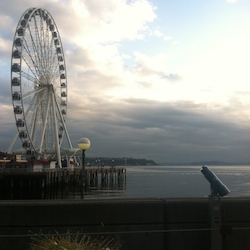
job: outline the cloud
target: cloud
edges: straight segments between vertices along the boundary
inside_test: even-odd
[[[63,36],[68,42],[76,44],[79,46],[88,46],[93,43],[111,43],[125,39],[129,40],[140,39],[144,38],[144,33],[147,29],[147,23],[153,21],[156,17],[154,10],[154,6],[147,0],[135,1],[113,0],[101,1],[69,1],[60,4],[59,9],[54,14],[52,8],[51,13],[55,18],[56,22],[60,23],[60,26],[65,28],[62,32]]]
[[[227,0],[228,3],[237,3],[239,1],[237,0]]]
[[[183,79],[182,78],[180,75],[171,73],[170,74],[164,75],[161,77],[168,79],[168,80],[173,82],[176,81]]]
[[[133,67],[133,72],[137,78],[138,80],[139,78],[141,83],[144,82],[143,85],[146,86],[146,85],[152,87],[152,85],[163,80],[167,80],[173,82],[181,79],[181,76],[177,74],[173,73],[168,73],[169,56],[167,55],[159,55],[149,56],[138,52],[134,52],[135,60],[135,64]]]
[[[155,31],[154,29],[154,35],[157,37],[163,38],[165,41],[170,41],[174,39],[173,37],[166,35],[162,32],[160,30],[156,29]]]
[[[88,156],[127,157],[144,158],[153,159],[159,162],[183,162],[205,160],[218,160],[247,162],[249,158],[247,151],[250,139],[248,132],[250,128],[246,115],[236,113],[240,108],[244,109],[243,104],[235,100],[233,106],[228,106],[197,104],[193,102],[174,102],[165,103],[140,99],[114,100],[103,98],[94,98],[91,96],[83,96],[81,101],[70,100],[68,107],[66,123],[74,147],[77,147],[77,141],[83,136],[88,137],[91,141],[92,145],[90,150],[88,150]],[[1,134],[1,138],[7,142],[7,135],[9,138],[8,145],[16,130],[11,105],[6,105],[2,107]]]
[[[92,148],[88,151],[88,155],[111,156],[109,157],[122,156],[143,157],[155,159],[161,162],[181,162],[199,160],[204,160],[245,161],[249,160],[245,155],[247,146],[249,148],[249,137],[247,131],[250,128],[245,119],[240,127],[237,120],[237,115],[231,107],[199,105],[192,102],[163,103],[155,101],[147,101],[139,99],[132,99],[121,101],[98,100],[90,100],[86,108],[81,111],[77,108],[79,112],[77,117],[72,118],[70,114],[69,120],[73,119],[75,122],[69,122],[69,127],[74,143],[83,134],[91,139],[92,143]],[[236,148],[240,148],[241,152]]]
[[[1,67],[6,66],[7,62],[10,61],[10,58],[7,57],[10,57],[10,42],[5,40],[0,37],[0,57],[1,55],[0,61],[0,65]]]
[[[249,162],[249,115],[248,109],[249,103],[248,80],[243,72],[247,71],[247,62],[237,68],[246,56],[245,49],[249,43],[244,32],[235,34],[235,37],[226,36],[226,45],[223,39],[218,42],[207,39],[208,44],[199,50],[195,50],[198,41],[193,41],[192,48],[186,46],[185,40],[178,33],[179,46],[172,46],[173,39],[153,25],[158,16],[153,2],[142,0],[129,1],[121,0],[86,1],[74,0],[33,1],[29,0],[20,1],[8,0],[0,3],[0,49],[1,81],[0,103],[1,113],[0,128],[1,147],[8,145],[16,131],[12,108],[9,81],[10,55],[13,37],[16,25],[23,11],[32,6],[39,6],[47,9],[53,17],[58,27],[62,40],[66,61],[68,81],[68,109],[66,122],[73,145],[76,146],[79,138],[85,136],[90,138],[92,146],[88,152],[88,156],[139,157],[153,159],[159,162],[180,162],[204,160],[217,160]],[[165,46],[157,51],[157,44],[150,42],[155,39]],[[237,88],[231,84],[232,77],[237,84]],[[236,44],[243,44],[235,49]],[[179,47],[185,43],[185,47]]]
[[[26,9],[36,5],[42,8],[46,8],[52,15],[58,27],[62,40],[65,52],[68,80],[71,87],[69,90],[72,98],[77,97],[77,89],[84,87],[85,94],[92,94],[97,96],[106,94],[111,96],[113,89],[126,84],[128,78],[132,79],[130,74],[126,70],[125,62],[127,55],[122,52],[121,41],[126,40],[134,40],[141,39],[147,35],[148,28],[148,23],[153,22],[156,17],[155,8],[148,0],[132,1],[117,0],[97,1],[48,1],[42,2],[34,1],[31,5],[31,1],[25,0],[22,5],[14,4],[14,0],[9,0],[11,1],[2,3],[4,11],[0,16],[4,24],[1,28],[0,47],[1,63],[4,63],[9,72],[10,58],[10,54],[15,27],[23,11]],[[8,29],[8,36],[3,36],[7,32]],[[16,6],[11,8],[12,4]]]

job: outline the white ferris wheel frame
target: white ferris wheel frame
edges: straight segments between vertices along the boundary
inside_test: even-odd
[[[47,158],[57,160],[59,167],[62,167],[61,160],[61,147],[64,135],[66,135],[69,147],[72,148],[72,146],[65,122],[67,111],[67,99],[68,95],[67,88],[67,79],[65,59],[61,39],[55,21],[47,10],[40,8],[28,8],[22,15],[17,25],[13,41],[11,60],[11,90],[13,109],[17,130],[17,135],[10,146],[8,151],[11,152],[17,138],[21,138],[22,147],[26,150],[26,154],[36,159],[42,159]]]

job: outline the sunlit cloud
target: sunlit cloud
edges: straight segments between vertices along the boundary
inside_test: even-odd
[[[154,31],[154,35],[157,37],[163,38],[164,40],[169,41],[173,40],[174,38],[170,36],[166,35],[162,32],[157,29]]]
[[[62,16],[57,18],[63,26],[67,27],[67,40],[72,43],[82,46],[99,43],[100,44],[111,43],[125,39],[129,40],[142,39],[145,35],[144,33],[147,29],[147,23],[153,21],[156,17],[154,7],[150,2],[145,0],[128,2],[123,0],[110,0],[105,2],[95,1],[73,1],[66,4],[62,9],[68,17],[64,19]],[[68,16],[74,16],[73,20]]]
[[[238,0],[227,0],[228,3],[234,3],[238,2]]]

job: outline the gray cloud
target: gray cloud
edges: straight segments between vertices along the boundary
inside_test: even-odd
[[[181,80],[182,78],[180,75],[172,73],[168,74],[164,74],[163,73],[162,78],[164,78],[172,82]]]
[[[242,118],[240,123],[234,111],[235,107],[214,106],[212,109],[206,105],[197,104],[190,102],[185,102],[165,103],[154,101],[150,101],[139,99],[133,99],[114,101],[102,98],[94,98],[85,96],[82,101],[76,102],[69,102],[68,109],[68,115],[66,121],[68,130],[74,147],[77,147],[77,141],[83,136],[88,137],[91,141],[92,145],[87,154],[94,157],[102,156],[113,157],[131,157],[152,159],[158,162],[189,162],[205,160],[216,160],[249,163],[249,153],[247,150],[250,145],[250,137],[249,132],[250,126],[247,122],[247,118]],[[3,118],[0,122],[1,128],[1,150],[5,150],[2,145],[8,146],[16,131],[11,105],[6,105],[6,110],[1,111]]]
[[[137,61],[133,68],[133,72],[141,77],[145,78],[145,80],[139,83],[145,87],[151,87],[152,83],[153,85],[152,79],[150,79],[150,77],[152,77],[159,80],[162,79],[166,80],[169,82],[175,82],[181,80],[182,78],[179,74],[171,73],[167,73],[163,70],[161,70],[157,69],[156,65],[151,65],[146,61],[149,59],[140,60],[142,59],[138,60]]]
[[[0,76],[1,89],[0,94],[1,104],[8,105],[12,104],[11,93],[11,89],[10,80],[9,78]]]
[[[250,137],[247,132],[250,126],[247,127],[239,125],[229,113],[228,117],[223,107],[219,107],[214,113],[204,105],[199,105],[189,102],[184,103],[182,102],[173,104],[169,103],[152,102],[143,100],[127,100],[127,102],[110,103],[105,101],[101,104],[91,106],[92,114],[89,115],[89,108],[83,109],[78,119],[73,120],[69,123],[69,129],[72,133],[72,140],[76,146],[78,138],[84,135],[89,137],[92,142],[92,147],[89,151],[89,155],[110,156],[126,156],[150,158],[162,162],[180,162],[206,160],[211,160],[236,161],[245,162],[249,161],[249,156],[246,149],[250,147]]]

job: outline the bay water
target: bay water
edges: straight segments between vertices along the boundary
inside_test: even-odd
[[[210,193],[210,185],[203,175],[200,171],[202,166],[126,166],[127,171],[126,178],[126,182],[122,190],[100,190],[97,192],[92,192],[86,195],[84,199],[101,198],[182,198],[207,197]],[[237,165],[233,166],[208,166],[230,190],[230,194],[226,197],[235,197],[250,196],[250,165]]]

